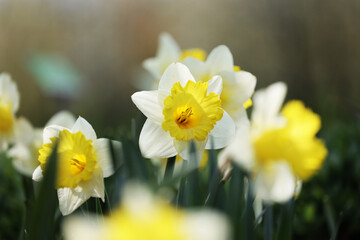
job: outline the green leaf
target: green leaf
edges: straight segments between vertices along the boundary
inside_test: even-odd
[[[33,207],[30,211],[27,221],[27,227],[26,229],[29,235],[30,240],[52,239],[54,235],[54,230],[56,229],[55,220],[55,213],[58,207],[58,200],[56,191],[55,186],[56,176],[57,154],[57,145],[56,145],[49,159],[44,172],[44,176],[40,187],[39,194],[36,199],[35,203]]]

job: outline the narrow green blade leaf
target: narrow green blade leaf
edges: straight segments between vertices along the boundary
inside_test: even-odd
[[[55,223],[55,213],[57,209],[58,205],[56,190],[55,188],[57,160],[57,144],[52,153],[46,166],[46,171],[44,171],[44,176],[40,187],[39,194],[36,199],[35,205],[31,210],[29,217],[28,215],[27,227],[26,229],[29,234],[29,240],[52,239],[54,235]]]

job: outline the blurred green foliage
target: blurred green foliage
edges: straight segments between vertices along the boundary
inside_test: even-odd
[[[0,153],[0,239],[16,239],[17,236],[21,227],[22,217],[22,213],[24,209],[23,202],[24,204],[24,197],[22,193],[22,187],[21,178],[20,174],[16,172],[12,165],[11,159],[7,158],[4,154]]]

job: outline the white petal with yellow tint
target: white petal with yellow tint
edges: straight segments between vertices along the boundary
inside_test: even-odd
[[[261,167],[256,177],[254,185],[256,194],[259,198],[266,202],[279,202],[279,203],[288,201],[295,194],[295,190],[296,180],[289,165],[286,161],[280,161],[272,162]]]
[[[166,158],[174,156],[177,154],[175,147],[174,149],[173,140],[169,133],[164,131],[161,126],[148,119],[145,123],[142,129],[140,134],[139,143],[140,149],[144,157],[149,158],[157,157],[160,158]]]
[[[96,134],[93,128],[84,118],[80,117],[79,116],[72,128],[71,131],[73,133],[80,132],[78,131],[82,132],[86,139],[92,140],[94,143],[97,138]]]
[[[278,127],[284,125],[283,119],[279,115],[280,109],[282,105],[286,95],[287,87],[283,82],[278,82],[271,85],[265,89],[259,90],[255,93],[253,99],[254,105],[251,118],[253,124],[255,128],[257,127],[261,127],[261,131],[269,127]]]
[[[213,140],[213,145],[214,149],[224,148],[226,146],[232,141],[235,135],[235,126],[234,122],[227,112],[225,110],[221,119],[221,120],[217,121],[214,127],[210,132],[209,134],[209,138],[213,137],[212,138]],[[211,149],[211,143],[210,139],[207,143],[205,148],[207,149]]]
[[[181,86],[185,86],[188,81],[192,81],[195,82],[194,78],[187,67],[184,64],[180,63],[172,63],[165,71],[160,80],[159,85],[159,90],[163,90],[168,92],[170,93],[173,86],[176,82],[180,82]]]
[[[222,76],[215,75],[217,76],[212,77],[211,80],[208,81],[209,87],[208,85],[207,94],[210,94],[208,93],[213,92],[219,95],[219,97],[220,97],[223,87],[223,81],[221,77]]]
[[[66,128],[71,129],[74,124],[76,120],[75,116],[70,112],[65,110],[64,110],[57,113],[53,116],[50,119],[46,124],[45,126],[56,125],[58,125]]]
[[[15,114],[17,111],[19,107],[20,97],[17,87],[16,83],[12,81],[11,76],[7,73],[1,73],[0,76],[0,92],[1,100],[6,104],[10,104],[12,113]]]
[[[32,177],[33,180],[38,182],[42,180],[43,176],[41,167],[39,165],[34,171]]]
[[[104,138],[100,138],[95,141],[94,145],[97,157],[98,157],[98,162],[101,167],[103,174],[104,178],[111,176],[114,172],[114,168],[111,155],[110,144],[113,144],[114,149],[115,151],[121,148],[121,142],[117,141],[111,141],[111,143],[109,139]]]
[[[210,53],[206,61],[206,63],[210,75],[215,75],[223,71],[233,71],[234,65],[233,61],[233,57],[228,47],[224,45],[220,45],[213,49]]]
[[[43,135],[43,143],[51,143],[51,138],[54,137],[58,138],[59,136],[59,132],[65,130],[66,128],[56,125],[52,125],[44,128]]]
[[[141,91],[134,93],[131,97],[131,98],[134,103],[145,116],[155,122],[159,124],[163,123],[163,118],[162,109],[159,104],[158,101],[158,91]]]

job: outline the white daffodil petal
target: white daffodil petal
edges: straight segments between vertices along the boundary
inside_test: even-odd
[[[235,133],[235,126],[234,122],[227,112],[225,111],[224,111],[222,119],[217,122],[214,127],[209,134],[210,136],[213,140],[209,140],[206,145],[205,149],[211,149],[212,146],[211,141],[213,141],[213,148],[216,149],[222,148],[226,146],[231,142],[234,137]]]
[[[148,119],[145,123],[140,134],[139,143],[140,149],[144,157],[148,158],[152,158],[156,157],[161,158],[166,158],[174,156],[177,154],[176,150],[173,145],[173,140],[170,135],[169,132],[165,132],[160,125],[157,124]]]
[[[45,127],[43,133],[43,143],[51,143],[51,138],[54,137],[59,137],[59,132],[65,129],[67,129],[66,128],[56,125],[50,125],[52,126]]]
[[[1,73],[0,76],[0,95],[2,99],[6,104],[10,104],[12,112],[14,115],[17,111],[19,107],[20,97],[17,87],[16,83],[12,81],[11,76],[7,73]]]
[[[57,191],[59,202],[59,207],[61,212],[63,216],[69,215],[85,202],[85,201],[91,197],[88,193],[88,191],[84,191],[81,187],[77,186],[76,188],[59,188]]]
[[[194,78],[187,67],[184,64],[180,63],[172,63],[165,71],[160,80],[159,85],[159,90],[163,90],[169,92],[171,92],[171,90],[173,86],[176,82],[180,82],[181,86],[183,86],[184,87],[189,80],[195,82]]]
[[[243,117],[237,125],[236,134],[233,141],[219,154],[219,162],[225,162],[230,159],[234,161],[234,163],[247,170],[251,171],[255,164],[254,154],[251,142],[250,131],[250,123],[247,118]]]
[[[239,71],[241,72],[234,72],[235,78],[235,82],[236,92],[238,93],[237,97],[240,98],[243,103],[249,99],[253,95],[255,88],[257,80],[255,76],[248,72],[244,71]]]
[[[195,156],[191,156],[191,151],[190,153],[191,147],[191,141],[184,142],[182,141],[174,141],[174,144],[179,144],[182,142],[186,145],[182,146],[180,147],[184,150],[183,151],[178,153],[182,158],[189,161],[190,160],[194,157],[196,158],[196,164],[190,163],[190,167],[198,167],[200,166],[200,162],[203,155],[206,143],[208,139],[207,139],[203,141],[193,141],[193,142],[195,145]],[[180,149],[179,145],[175,148]]]
[[[110,143],[110,139],[101,138],[96,140],[94,146],[96,150],[96,153],[98,157],[98,162],[101,167],[103,174],[105,178],[110,176],[114,173],[114,169],[110,150],[110,144],[114,144],[113,145],[115,149],[121,148],[121,143],[117,141],[112,141],[112,143]]]
[[[212,77],[211,80],[208,81],[209,87],[208,85],[207,94],[210,94],[208,93],[213,92],[219,95],[220,98],[220,96],[222,91],[223,85],[223,81],[221,77],[222,76],[216,76]]]
[[[285,202],[294,196],[295,190],[296,180],[288,163],[284,161],[279,161],[270,163],[262,167],[259,171],[255,180],[255,194],[264,201],[269,202]]]
[[[182,153],[188,146],[189,143],[186,141],[185,141],[174,139],[173,142],[174,142],[174,146],[176,150],[178,153]]]
[[[172,62],[174,62],[178,60],[180,56],[181,52],[181,50],[177,43],[176,42],[169,33],[161,33],[159,37],[159,46],[160,44],[157,54],[158,56],[162,56],[166,57]]]
[[[87,139],[92,140],[94,143],[97,138],[96,134],[92,126],[83,118],[79,116],[72,128],[71,131],[73,133],[79,132],[83,133],[86,138]]]
[[[142,91],[134,93],[131,97],[134,103],[143,114],[148,118],[155,122],[160,124],[163,122],[163,118],[162,109],[159,104],[158,101],[158,91]]]
[[[181,62],[184,64],[188,67],[191,73],[198,82],[200,80],[209,73],[207,73],[207,68],[206,63],[198,59],[191,57],[187,57]]]
[[[84,182],[80,182],[77,188],[81,189],[81,191],[92,197],[94,197],[101,198],[104,203],[105,199],[105,194],[104,179],[102,171],[98,170],[96,170],[93,172],[93,176],[91,180]]]
[[[257,126],[262,126],[269,127],[278,125],[279,116],[279,112],[284,100],[286,93],[287,89],[286,85],[282,82],[278,82],[271,85],[267,88],[262,90],[258,90],[254,95],[253,98],[254,105],[251,118],[253,123]]]
[[[66,128],[71,129],[74,124],[76,120],[75,116],[70,112],[65,110],[64,110],[57,113],[52,117],[50,119],[46,124],[45,126],[56,125],[58,125]]]
[[[39,165],[34,171],[32,177],[33,180],[38,182],[42,180],[43,176],[41,167]]]
[[[149,72],[150,72],[155,79],[159,79],[161,77],[162,69],[164,66],[163,62],[159,59],[155,58],[152,58],[144,60],[142,66]]]
[[[143,63],[143,67],[148,71],[155,77],[153,78],[159,79],[164,71],[170,64],[179,60],[181,52],[180,48],[172,37],[167,33],[162,33],[159,38],[159,46],[157,52],[156,57],[148,59],[146,59]]]
[[[17,142],[20,142],[27,145],[28,144],[29,144],[33,141],[34,129],[30,122],[25,118],[23,117],[21,117],[16,120],[15,133],[14,131],[16,143]]]
[[[169,92],[162,90],[158,90],[158,103],[161,109],[165,108],[164,107],[164,100],[169,96]],[[163,115],[162,113],[161,115]]]
[[[220,45],[212,50],[209,55],[206,61],[207,66],[209,70],[209,74],[211,75],[215,75],[223,71],[233,71],[234,65],[233,61],[233,57],[228,47],[224,45]]]
[[[77,240],[81,239],[92,240],[98,240],[103,238],[102,232],[99,227],[99,222],[97,218],[95,216],[90,218],[91,217],[87,218],[76,216],[72,216],[64,219],[63,228],[64,238],[67,240]]]
[[[31,177],[34,171],[37,167],[39,163],[32,152],[31,153],[29,147],[24,144],[20,142],[18,142],[9,149],[8,154],[12,159],[13,160],[12,162],[15,169],[22,174]]]

